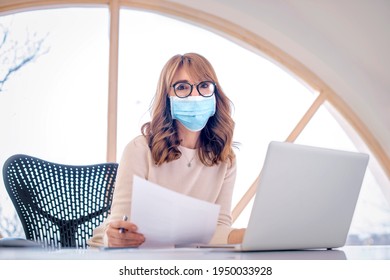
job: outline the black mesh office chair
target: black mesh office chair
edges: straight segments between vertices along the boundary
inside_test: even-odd
[[[76,166],[57,164],[26,155],[13,155],[3,165],[3,177],[6,189],[15,207],[21,221],[27,239],[42,242],[45,247],[63,248],[68,247],[85,248],[87,239],[91,237],[93,229],[99,225],[108,215],[111,206],[118,163],[105,163],[92,165]]]

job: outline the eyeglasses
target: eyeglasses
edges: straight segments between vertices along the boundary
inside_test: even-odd
[[[217,85],[213,82],[209,81],[203,81],[199,83],[198,84],[191,84],[187,82],[178,82],[172,85],[175,95],[180,98],[184,98],[188,96],[192,93],[193,87],[194,86],[196,85],[196,88],[199,94],[204,97],[210,97],[214,94],[216,86]]]

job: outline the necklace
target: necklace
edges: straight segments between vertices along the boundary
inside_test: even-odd
[[[184,156],[187,161],[187,167],[190,168],[191,166],[191,164],[195,157],[195,154],[191,159],[190,161],[187,156],[183,153],[181,154],[184,155]]]

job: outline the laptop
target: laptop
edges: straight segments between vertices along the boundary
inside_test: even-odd
[[[258,184],[250,217],[242,244],[224,245],[220,247],[243,251],[297,250],[310,249],[330,249],[344,246],[346,241],[369,158],[367,154],[301,145],[291,143],[274,141],[269,144],[261,176]]]

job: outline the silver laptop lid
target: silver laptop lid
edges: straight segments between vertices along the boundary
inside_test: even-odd
[[[359,153],[327,149],[282,142],[270,142],[247,229],[242,246],[242,250],[284,250],[299,249],[332,248],[344,246],[350,226],[363,179],[368,162],[368,155]]]

